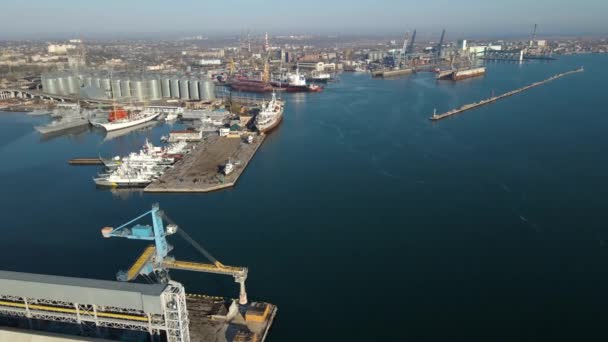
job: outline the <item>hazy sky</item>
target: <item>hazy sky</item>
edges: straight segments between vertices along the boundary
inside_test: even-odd
[[[451,0],[281,0],[61,0],[3,0],[0,9],[0,39],[24,37],[46,37],[58,34],[71,34],[75,36],[86,36],[92,34],[130,34],[164,32],[189,32],[202,34],[225,33],[236,33],[246,30],[275,33],[301,32],[316,33],[325,32],[346,34],[400,32],[417,28],[419,32],[438,32],[445,27],[452,36],[473,35],[498,35],[529,34],[534,23],[539,24],[540,34],[599,34],[608,33],[608,0]]]

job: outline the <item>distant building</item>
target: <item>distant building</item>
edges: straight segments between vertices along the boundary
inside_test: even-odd
[[[540,47],[545,47],[547,45],[547,41],[545,40],[538,40],[537,42],[537,46]]]
[[[49,44],[47,49],[49,54],[67,54],[68,50],[73,49],[77,48],[76,47],[75,45],[67,44]]]
[[[458,42],[458,46],[462,51],[466,51],[467,49],[467,40],[463,39],[464,40],[459,40]]]
[[[225,50],[223,49],[218,49],[218,50],[202,52],[199,55],[200,57],[205,58],[223,58],[225,55]]]
[[[213,65],[215,66],[223,64],[221,63],[223,62],[219,59],[201,59],[199,62],[199,64],[203,66],[208,66]]]
[[[384,59],[385,55],[386,54],[382,51],[370,51],[368,54],[368,59],[372,61],[379,61]]]
[[[317,54],[305,54],[305,55],[299,58],[298,60],[302,62],[316,62],[320,60],[321,58],[321,56]]]

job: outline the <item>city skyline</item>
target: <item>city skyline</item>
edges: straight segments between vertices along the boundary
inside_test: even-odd
[[[227,2],[206,3],[188,0],[170,2],[136,0],[127,2],[112,0],[101,2],[82,2],[71,0],[56,0],[51,3],[39,0],[25,2],[13,2],[0,13],[0,39],[82,37],[90,36],[104,38],[132,36],[148,37],[158,34],[166,37],[182,34],[196,33],[212,35],[233,34],[249,30],[257,32],[267,31],[273,34],[302,33],[317,34],[374,34],[397,33],[416,28],[420,31],[435,34],[446,27],[452,38],[475,35],[491,37],[510,36],[524,36],[530,33],[534,24],[539,24],[539,35],[593,35],[607,33],[603,16],[608,10],[608,3],[597,0],[581,0],[575,5],[570,2],[541,0],[533,3],[522,0],[513,0],[507,4],[481,3],[471,0],[460,1],[457,5],[445,0],[431,1],[423,3],[404,1],[397,3],[386,0],[380,0],[371,5],[363,2],[336,0],[328,3],[318,0],[310,0],[295,7],[293,3],[270,0],[262,5],[243,0],[231,0]]]

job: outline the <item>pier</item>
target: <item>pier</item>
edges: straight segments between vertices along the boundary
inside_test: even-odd
[[[68,161],[69,165],[80,165],[84,166],[93,165],[103,165],[103,161],[99,158],[74,158]]]
[[[242,137],[221,137],[217,135],[207,136],[204,141],[196,145],[194,149],[171,169],[164,173],[162,177],[146,187],[144,191],[150,193],[205,193],[220,190],[234,186],[250,161],[265,139],[265,135],[256,135],[253,144],[247,144]],[[229,159],[235,166],[235,170],[228,175],[224,176],[221,169]]]
[[[372,77],[377,78],[385,78],[396,77],[400,76],[407,75],[414,73],[416,71],[412,68],[402,68],[404,69],[388,70],[383,70],[373,71],[372,73]]]
[[[581,68],[559,74],[553,76],[542,81],[536,82],[531,84],[508,92],[500,95],[491,97],[474,103],[466,104],[458,108],[439,114],[434,113],[429,120],[436,121],[470,110],[486,105],[511,96],[542,85],[563,77],[572,74],[582,72],[585,70],[581,67]]]

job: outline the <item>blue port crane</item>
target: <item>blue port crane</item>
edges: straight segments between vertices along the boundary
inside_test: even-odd
[[[239,303],[243,305],[248,303],[245,285],[248,272],[248,268],[223,265],[199,244],[188,235],[183,229],[179,229],[177,225],[159,208],[158,204],[154,204],[150,210],[116,228],[106,227],[101,230],[103,237],[108,238],[117,237],[138,240],[154,241],[153,245],[147,246],[129,270],[117,272],[118,281],[132,281],[140,275],[145,276],[155,275],[161,283],[167,283],[169,279],[168,269],[173,269],[233,276],[235,280],[240,286]],[[177,260],[169,254],[173,248],[167,241],[167,236],[174,234],[178,233],[198,251],[208,259],[211,263],[203,263]],[[152,217],[152,225],[137,223],[148,216]],[[165,228],[163,220],[164,218],[168,223]]]

